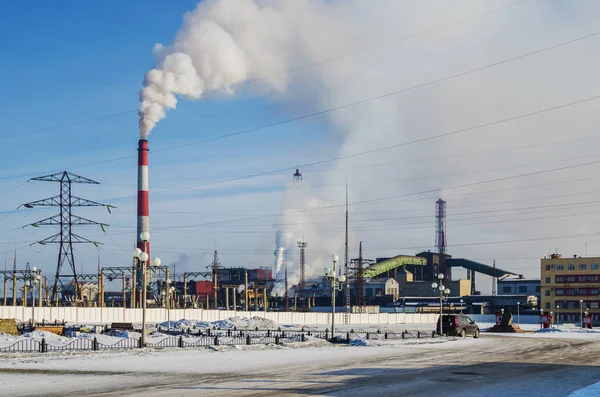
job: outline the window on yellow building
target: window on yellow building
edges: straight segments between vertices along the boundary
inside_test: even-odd
[[[586,264],[580,264],[579,267],[580,270],[586,270],[587,266]]]
[[[575,265],[573,264],[569,264],[568,266],[568,270],[575,270]]]
[[[591,269],[594,270],[598,270],[598,264],[591,264]]]

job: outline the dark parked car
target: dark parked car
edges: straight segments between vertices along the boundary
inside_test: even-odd
[[[464,315],[458,314],[447,314],[442,316],[443,321],[442,324],[442,334],[450,336],[462,336],[460,337],[472,336],[475,338],[479,338],[480,334],[480,330],[476,322]],[[439,317],[436,326],[436,332],[439,336],[439,332]]]

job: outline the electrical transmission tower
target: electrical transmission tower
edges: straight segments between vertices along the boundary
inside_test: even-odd
[[[354,287],[356,300],[357,312],[362,313],[366,304],[364,292],[365,280],[364,271],[366,267],[376,262],[373,260],[363,258],[362,244],[362,240],[359,244],[359,257],[351,260],[351,266],[354,271]]]
[[[213,284],[214,304],[214,309],[218,311],[218,275],[221,267],[220,264],[218,256],[218,251],[216,250],[215,249],[213,257],[213,261],[211,265],[212,269],[213,279]]]
[[[59,226],[60,232],[45,239],[32,244],[59,244],[59,249],[57,265],[52,293],[52,302],[57,303],[59,290],[63,291],[65,284],[64,280],[70,279],[73,287],[73,299],[78,302],[81,298],[73,252],[73,244],[94,244],[97,248],[100,243],[86,239],[72,232],[72,226],[99,225],[104,231],[107,224],[97,222],[72,214],[73,207],[92,207],[99,206],[106,207],[110,211],[113,206],[73,196],[72,183],[89,184],[100,184],[90,179],[64,171],[30,179],[30,181],[39,181],[56,182],[60,184],[60,194],[56,196],[22,204],[25,208],[42,207],[59,207],[58,214],[26,226],[38,227],[43,226]],[[71,272],[63,272],[63,267],[67,263]]]

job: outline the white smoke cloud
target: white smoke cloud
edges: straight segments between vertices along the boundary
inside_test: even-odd
[[[177,95],[190,99],[198,99],[207,91],[220,91],[231,93],[233,85],[241,83],[248,79],[260,78],[274,72],[284,70],[287,66],[286,58],[292,26],[287,25],[285,20],[280,13],[268,7],[260,8],[253,0],[222,0],[201,2],[194,11],[186,14],[183,25],[177,34],[174,42],[169,48],[157,43],[154,50],[158,65],[146,74],[143,88],[140,94],[140,135],[146,138],[158,121],[165,117],[165,111],[177,107]],[[286,78],[284,74],[263,80],[271,89],[280,90],[284,88]]]
[[[429,30],[509,3],[468,0],[453,2],[449,8],[446,1],[421,2],[377,1],[377,8],[367,1],[282,1],[223,0],[203,2],[187,16],[172,45],[156,47],[157,67],[149,72],[141,94],[140,131],[145,137],[167,110],[175,108],[178,96],[195,99],[212,90],[232,92],[240,82],[267,77],[250,87],[273,96],[282,107],[294,115],[338,107],[519,55],[593,32],[600,8],[594,1],[568,2],[560,7],[551,2],[527,2],[438,30]],[[501,192],[493,195],[477,194],[484,189],[507,189],[532,183],[531,179],[510,180],[470,189],[451,189],[455,185],[547,168],[528,165],[545,160],[565,161],[566,151],[563,145],[473,157],[470,153],[502,149],[593,135],[597,120],[591,121],[590,104],[469,132],[434,141],[337,161],[333,170],[320,174],[304,170],[304,182],[290,185],[284,197],[288,210],[343,203],[343,181],[348,177],[351,203],[435,189],[444,189],[442,193],[422,194],[405,199],[351,206],[351,250],[355,252],[358,241],[365,240],[366,257],[385,256],[433,248],[434,202],[440,194],[448,201],[448,240],[450,244],[535,237],[549,230],[588,232],[595,224],[578,218],[534,223],[485,224],[469,228],[453,226],[457,205],[484,205],[495,201],[528,199],[558,194],[552,187]],[[322,118],[333,133],[337,147],[331,157],[343,156],[484,123],[597,95],[593,89],[600,80],[595,70],[600,62],[591,40],[401,94],[328,113]],[[343,253],[343,211],[337,209],[286,214],[278,221],[277,231],[291,237],[276,247],[275,269],[281,270],[282,253],[303,238],[308,244],[307,264],[311,275],[319,274],[333,252]],[[449,248],[451,254],[490,262],[493,257],[541,256],[558,242],[541,242],[518,246],[503,245]],[[591,167],[538,176],[537,185],[592,173]],[[512,271],[523,263],[534,276],[540,267],[537,262],[515,260],[497,264]],[[583,144],[569,146],[570,157],[588,155],[595,145]],[[429,222],[419,229],[418,221],[392,219],[415,214],[429,216]],[[290,281],[299,274],[296,257],[289,273]],[[510,164],[523,169],[487,172]],[[315,63],[320,64],[290,73],[282,72]],[[429,32],[406,40],[395,40],[422,31]],[[357,54],[329,62],[320,62],[353,52]],[[574,250],[577,245],[562,241],[562,245]],[[360,49],[377,45],[371,52]],[[437,159],[450,155],[458,155],[451,159]],[[376,164],[398,164],[382,167]]]

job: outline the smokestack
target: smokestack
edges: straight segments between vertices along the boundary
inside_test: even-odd
[[[150,255],[150,250],[149,241],[144,247],[144,243],[139,236],[143,232],[149,232],[149,194],[148,189],[149,185],[148,180],[148,156],[149,148],[147,139],[140,139],[138,149],[138,184],[137,207],[137,213],[138,217],[137,222],[137,247],[146,252]]]

